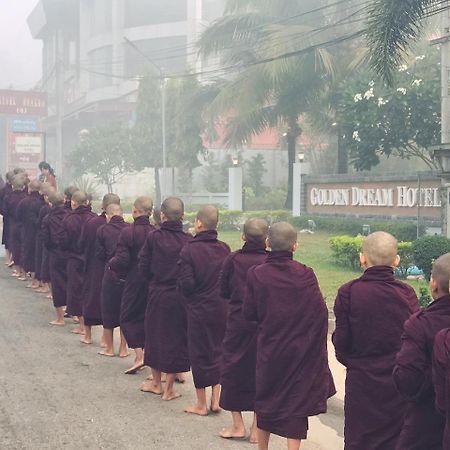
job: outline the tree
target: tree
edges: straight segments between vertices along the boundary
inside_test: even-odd
[[[278,128],[287,140],[289,166],[288,191],[285,205],[288,209],[292,203],[293,164],[296,158],[296,147],[297,141],[302,132],[300,118],[311,109],[323,89],[326,78],[332,71],[332,65],[329,53],[319,47],[292,58],[277,59],[271,62],[255,65],[256,61],[265,60],[274,56],[297,50],[312,43],[311,29],[307,22],[312,19],[304,14],[325,3],[320,1],[272,0],[228,0],[225,15],[214,23],[204,32],[199,41],[200,51],[204,58],[219,56],[222,65],[240,67],[236,76],[220,81],[218,93],[209,108],[211,123],[220,118],[227,117],[226,126],[226,145],[238,147],[249,142],[252,137],[269,128]]]
[[[68,162],[72,168],[75,176],[81,176],[87,173],[93,173],[98,180],[107,186],[108,192],[112,192],[113,186],[124,174],[130,170],[130,166],[128,162],[128,156],[131,146],[129,130],[125,128],[120,124],[113,124],[108,126],[93,128],[83,135],[81,141],[75,150],[68,155]]]
[[[365,70],[345,83],[338,115],[339,119],[344,126],[343,145],[349,149],[351,162],[357,170],[368,170],[379,163],[379,155],[394,155],[405,159],[418,158],[425,162],[431,170],[437,167],[429,148],[440,142],[440,131],[441,127],[440,112],[439,54],[434,47],[425,55],[420,55],[412,60],[409,67],[405,65],[401,66],[394,87],[389,87],[380,81],[370,81],[370,74]]]
[[[371,66],[388,84],[392,85],[398,68],[405,62],[412,43],[419,38],[424,28],[424,19],[440,11],[449,7],[447,1],[441,0],[410,0],[406,1],[380,0],[374,0],[369,9],[368,15],[369,19],[366,34],[371,56]]]
[[[265,162],[264,158],[262,154],[258,153],[258,155],[252,156],[250,160],[245,162],[246,168],[246,179],[245,186],[251,188],[256,197],[262,197],[267,192],[267,188],[264,185],[263,181],[263,177],[267,170],[265,167]]]

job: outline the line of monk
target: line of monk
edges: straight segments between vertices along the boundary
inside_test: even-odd
[[[81,344],[93,345],[92,327],[103,326],[99,355],[115,357],[114,330],[120,328],[119,357],[126,358],[130,347],[136,352],[133,365],[124,373],[136,374],[148,367],[151,373],[139,388],[170,402],[181,397],[174,384],[185,382],[185,373],[192,371],[197,401],[183,410],[187,413],[204,416],[230,410],[232,423],[218,434],[225,439],[248,440],[263,450],[268,450],[271,433],[286,438],[288,450],[297,450],[308,434],[309,418],[327,412],[327,400],[337,392],[328,363],[328,310],[313,270],[293,259],[298,246],[297,231],[290,223],[276,223],[270,227],[264,219],[249,219],[242,228],[243,248],[234,252],[218,238],[219,210],[213,206],[204,206],[197,214],[192,233],[183,231],[184,203],[176,197],[166,198],[158,209],[149,197],[138,197],[132,206],[132,224],[126,222],[118,195],[105,194],[99,216],[92,211],[90,196],[73,186],[60,193],[51,184],[31,181],[21,168],[7,173],[5,186],[0,190],[0,212],[3,216],[3,243],[6,249],[6,265],[13,269],[12,275],[37,292],[48,294],[53,300],[56,318],[49,323],[54,326],[77,323],[72,332],[81,336]],[[388,233],[376,232],[364,239],[360,260],[364,275],[340,287],[334,306],[336,325],[332,338],[338,360],[346,367],[345,426],[345,450],[421,450],[450,449],[450,253],[435,260],[430,285],[434,303],[421,311],[414,288],[394,278],[394,269],[399,263],[396,239]],[[253,412],[253,422],[248,434],[242,412]]]

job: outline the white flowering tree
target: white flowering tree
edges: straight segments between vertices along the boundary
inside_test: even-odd
[[[440,72],[438,49],[431,49],[427,55],[422,55],[412,58],[409,65],[399,66],[395,87],[389,87],[380,81],[371,81],[367,72],[359,74],[346,82],[341,96],[338,114],[340,123],[344,124],[343,144],[347,147],[351,164],[358,170],[368,170],[379,163],[381,155],[389,156],[394,155],[406,159],[419,158],[427,164],[430,169],[435,168],[437,163],[431,158],[430,147],[440,142]]]

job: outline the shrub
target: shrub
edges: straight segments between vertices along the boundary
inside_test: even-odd
[[[354,269],[358,269],[360,264],[359,255],[361,251],[363,237],[353,237],[343,235],[345,236],[337,236],[329,238],[329,242],[335,261],[339,264],[348,266]]]
[[[429,292],[429,288],[422,286],[424,287],[420,287],[420,291],[419,302],[420,307],[424,309],[428,307],[432,302],[433,300]]]
[[[406,278],[407,274],[409,268],[414,265],[414,258],[413,253],[412,242],[398,242],[398,253],[400,257],[400,263],[398,267],[398,271],[400,276]]]
[[[423,236],[415,241],[412,246],[415,264],[424,272],[425,277],[429,280],[431,275],[432,265],[435,260],[444,254],[450,252],[450,240],[443,236]]]

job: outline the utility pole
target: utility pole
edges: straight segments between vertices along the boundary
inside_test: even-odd
[[[62,33],[60,29],[57,28],[55,40],[55,48],[56,52],[55,59],[55,100],[56,122],[55,128],[56,152],[56,158],[57,156],[56,165],[60,174],[63,175],[63,136],[62,129],[63,99],[64,95],[63,78],[62,55]]]
[[[156,68],[159,73],[161,81],[161,100],[162,104],[161,108],[162,118],[162,136],[163,170],[163,180],[161,188],[161,201],[163,201],[167,193],[166,184],[167,155],[166,152],[166,77],[164,73],[162,68],[158,65],[141,50],[137,47],[135,43],[131,41],[126,37],[124,37],[125,42],[133,48],[142,56],[154,67]]]

